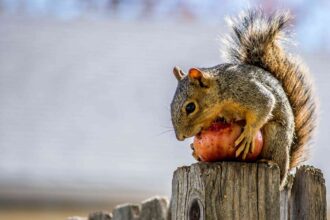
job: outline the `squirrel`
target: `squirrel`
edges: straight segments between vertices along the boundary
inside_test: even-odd
[[[286,29],[292,21],[292,15],[287,11],[277,11],[268,16],[261,9],[249,9],[236,17],[228,19],[232,33],[224,38],[225,51],[224,55],[228,62],[209,68],[191,68],[187,74],[178,67],[174,68],[173,72],[178,81],[178,85],[171,106],[171,118],[177,139],[181,140],[194,136],[204,129],[210,126],[212,122],[222,117],[229,121],[241,119],[245,120],[244,130],[235,142],[236,156],[242,155],[244,160],[247,153],[254,150],[254,138],[258,130],[262,131],[264,143],[260,159],[276,163],[280,169],[281,188],[283,189],[289,171],[307,159],[307,147],[313,137],[317,122],[317,104],[312,81],[306,67],[297,57],[287,53],[281,43],[289,38]]]

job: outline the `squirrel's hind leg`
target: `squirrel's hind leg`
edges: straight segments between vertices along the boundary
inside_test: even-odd
[[[263,138],[264,144],[261,155],[261,159],[270,160],[274,162],[279,166],[280,170],[280,177],[281,183],[280,190],[284,187],[286,182],[286,178],[288,174],[289,166],[289,150],[292,143],[292,135],[284,125],[274,121],[272,121],[265,124],[263,128]]]

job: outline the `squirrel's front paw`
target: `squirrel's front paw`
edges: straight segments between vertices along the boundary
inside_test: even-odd
[[[255,133],[249,126],[245,126],[244,130],[242,133],[235,142],[235,147],[239,147],[237,148],[235,156],[238,157],[239,157],[243,151],[243,154],[242,159],[245,160],[246,156],[250,150],[251,154],[252,153],[254,152],[255,146],[255,140],[254,142]]]

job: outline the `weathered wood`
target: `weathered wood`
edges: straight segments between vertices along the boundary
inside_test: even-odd
[[[140,211],[140,205],[134,204],[125,204],[116,207],[113,212],[113,220],[137,220],[139,219]]]
[[[89,220],[111,220],[112,218],[112,214],[107,212],[103,212],[99,211],[101,212],[94,212],[89,214],[88,219]]]
[[[303,166],[297,169],[291,193],[290,204],[290,220],[313,220],[315,219],[320,220],[327,219],[326,212],[327,212],[326,193],[325,181],[322,174],[321,170],[315,168],[311,166]]]
[[[260,219],[280,219],[280,195],[279,188],[280,182],[279,173],[279,169],[277,165],[261,163],[220,162],[222,163],[197,163],[192,165],[179,168],[175,171],[172,184],[171,213],[171,219],[207,220],[226,219],[226,220],[237,219],[253,220]]]
[[[287,183],[283,190],[280,193],[280,219],[283,220],[288,220],[289,218],[289,200],[291,195],[291,191],[293,183],[293,179],[294,179],[293,175],[289,175],[287,178]]]
[[[166,198],[162,197],[156,197],[143,201],[140,215],[140,220],[165,220],[167,219],[168,201]]]
[[[276,164],[268,163],[250,163],[228,162],[221,162],[219,163],[197,163],[192,165],[179,168],[174,173],[172,184],[172,198],[169,206],[167,198],[156,197],[143,201],[142,204],[127,204],[118,206],[114,209],[113,214],[105,212],[96,212],[89,215],[88,220],[180,220],[239,219],[250,220],[254,219],[289,220],[303,220],[326,219],[327,210],[325,182],[321,171],[310,166],[303,166],[297,169],[296,176],[289,175],[288,182],[284,189],[280,192],[279,188],[280,184],[279,169]],[[86,218],[76,217],[69,217],[68,220],[86,220]]]

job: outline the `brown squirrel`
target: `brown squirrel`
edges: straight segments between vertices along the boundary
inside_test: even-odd
[[[225,38],[226,50],[225,54],[229,63],[222,64],[209,68],[192,68],[187,75],[180,68],[175,67],[173,71],[179,82],[171,105],[171,116],[177,139],[182,140],[197,134],[208,127],[216,120],[222,117],[229,121],[244,119],[245,123],[244,129],[240,137],[235,141],[236,151],[236,156],[243,155],[243,160],[247,153],[254,150],[253,138],[260,128],[263,134],[264,144],[261,154],[261,159],[272,161],[279,165],[282,188],[285,184],[286,177],[289,170],[295,167],[306,159],[306,148],[312,137],[316,126],[317,112],[317,105],[308,71],[298,59],[284,51],[281,42],[287,38],[285,29],[292,19],[288,12],[276,12],[267,17],[262,10],[248,10],[239,16],[228,20],[233,33]]]

